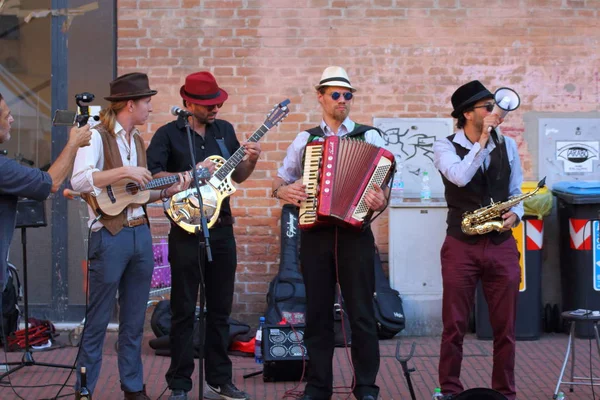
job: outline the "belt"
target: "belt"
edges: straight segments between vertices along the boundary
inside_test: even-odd
[[[148,220],[146,216],[142,216],[130,220],[126,220],[123,222],[123,226],[126,227],[136,227],[144,224],[148,224]]]

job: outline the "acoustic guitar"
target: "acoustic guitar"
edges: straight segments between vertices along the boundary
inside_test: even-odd
[[[228,160],[216,155],[210,156],[206,159],[212,161],[216,168],[212,177],[208,180],[206,185],[200,186],[204,213],[207,219],[207,227],[210,228],[217,222],[222,202],[236,191],[231,180],[232,173],[244,158],[245,152],[241,146]],[[173,222],[189,233],[195,233],[197,229],[202,229],[200,207],[196,188],[191,188],[173,195],[169,201],[163,203],[164,211]],[[279,124],[289,113],[288,104],[291,102],[287,99],[274,107],[267,116],[261,127],[254,132],[248,140],[250,142],[257,142],[273,127]]]
[[[150,181],[145,185],[141,185],[130,179],[124,179],[107,186],[102,191],[99,195],[85,194],[81,193],[81,197],[97,212],[103,215],[112,216],[116,216],[123,212],[125,208],[131,205],[142,205],[148,203],[150,196],[150,190],[169,186],[179,181],[179,174],[154,179]],[[211,178],[208,168],[198,168],[197,172],[199,181]],[[187,171],[191,178],[193,178],[192,171]]]

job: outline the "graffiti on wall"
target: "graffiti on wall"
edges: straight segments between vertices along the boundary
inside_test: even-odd
[[[420,119],[392,118],[374,118],[374,125],[382,131],[386,146],[395,156],[396,160],[402,171],[402,177],[405,189],[405,195],[417,197],[423,172],[427,171],[430,177],[430,185],[433,197],[443,197],[443,185],[441,179],[435,169],[434,164],[433,144],[437,140],[452,134],[452,126],[453,120],[448,118],[424,118]]]

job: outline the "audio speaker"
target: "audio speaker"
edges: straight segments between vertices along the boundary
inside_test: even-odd
[[[268,325],[263,328],[262,341],[262,351],[264,363],[263,376],[263,382],[288,381],[297,381],[301,379],[304,365],[308,357],[306,348],[304,344],[304,325]]]
[[[38,201],[25,198],[20,198],[17,203],[16,228],[43,227],[47,226],[44,202],[42,201]]]

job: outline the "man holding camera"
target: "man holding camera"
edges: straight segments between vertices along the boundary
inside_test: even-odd
[[[47,173],[37,169],[23,166],[16,161],[0,154],[0,211],[0,292],[4,291],[5,287],[11,282],[8,272],[7,257],[16,224],[17,202],[19,197],[26,197],[41,201],[46,199],[51,192],[56,192],[67,176],[70,170],[78,148],[89,145],[91,134],[89,124],[79,128],[73,127],[70,132],[68,142],[59,156],[50,167]],[[0,144],[6,143],[10,138],[11,125],[14,121],[10,110],[0,92]],[[5,330],[9,327],[3,327],[0,323],[0,336],[4,336]],[[0,296],[0,310],[2,310],[2,296]]]

